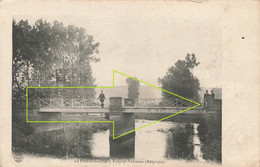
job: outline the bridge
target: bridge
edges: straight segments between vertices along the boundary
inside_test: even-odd
[[[113,108],[116,106],[121,106],[115,110],[121,110],[122,113],[175,113],[191,107],[195,106],[195,103],[179,98],[171,100],[163,100],[159,98],[148,98],[132,99],[126,98],[122,99],[121,97],[113,97],[109,99],[111,100],[105,102],[105,108],[101,108],[100,102],[90,99],[75,99],[69,98],[71,99],[55,98],[39,98],[38,100],[39,112],[51,112],[74,113],[108,113],[113,112]],[[192,110],[195,111],[186,111],[189,113],[196,113],[205,112],[202,107],[198,107]]]
[[[101,108],[100,102],[92,99],[77,99],[69,98],[71,99],[59,98],[43,98],[29,99],[28,104],[28,110],[29,118],[31,114],[37,117],[35,121],[63,121],[63,116],[69,114],[70,117],[73,118],[73,114],[90,114],[88,113],[104,114],[106,119],[114,122],[114,126],[115,136],[119,136],[134,129],[135,129],[135,119],[137,118],[148,119],[148,117],[157,120],[167,117],[182,111],[189,108],[194,107],[196,104],[191,101],[188,101],[180,98],[176,98],[172,100],[157,99],[151,98],[132,99],[119,97],[110,97],[105,103],[105,108]],[[196,121],[204,119],[208,120],[209,116],[212,121],[212,118],[221,116],[221,100],[213,99],[207,99],[208,103],[207,108],[201,107],[196,107],[175,116],[171,118],[178,122],[179,120],[181,121],[185,120],[190,123],[196,123]],[[13,110],[17,110],[17,106],[13,104]],[[111,129],[110,137],[112,137],[113,130]]]
[[[69,98],[71,99],[57,98],[43,98],[29,99],[28,103],[29,115],[30,120],[32,119],[32,115],[37,116],[36,120],[41,120],[46,121],[50,120],[55,121],[62,121],[62,116],[68,114],[69,118],[75,115],[81,116],[90,113],[95,113],[107,115],[108,122],[114,121],[114,128],[110,122],[109,127],[110,157],[117,156],[119,152],[123,156],[129,152],[133,152],[134,140],[135,132],[130,133],[115,140],[113,138],[113,130],[116,136],[119,136],[137,128],[135,125],[135,118],[147,119],[151,118],[155,120],[174,114],[183,110],[194,106],[194,103],[181,99],[168,100],[148,98],[140,99],[132,99],[117,97],[112,97],[105,102],[105,108],[101,108],[99,101],[87,99],[77,99]],[[215,131],[215,127],[221,128],[221,100],[215,99],[207,99],[208,103],[207,107],[197,107],[167,119],[175,122],[198,123],[204,124],[208,131],[214,133]],[[17,111],[22,111],[19,113],[25,113],[25,105],[24,100],[17,102],[13,101],[13,114]],[[74,116],[77,121],[79,117]]]

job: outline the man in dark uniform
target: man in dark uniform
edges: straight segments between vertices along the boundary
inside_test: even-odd
[[[105,96],[103,92],[103,90],[101,90],[101,92],[98,98],[100,100],[101,104],[101,108],[104,108],[104,104]]]
[[[204,95],[204,108],[206,108],[207,102],[207,98],[209,95],[208,90],[206,90],[206,93]]]
[[[211,95],[213,98],[213,100],[215,95],[212,89],[211,91]]]

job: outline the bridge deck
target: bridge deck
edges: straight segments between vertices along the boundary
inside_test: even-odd
[[[172,108],[168,107],[170,108],[123,108],[123,113],[166,113],[173,114],[184,110],[188,108],[181,107],[179,108]],[[198,113],[203,114],[201,113],[206,113],[206,110],[203,110],[203,108],[194,108],[196,109],[192,109],[184,112],[185,113],[194,114]]]
[[[109,113],[109,109],[107,108],[41,108],[40,107],[39,112],[55,112],[72,113]],[[188,109],[183,107],[175,108],[177,107],[171,108],[172,107],[164,108],[159,108],[155,107],[153,108],[123,108],[122,111],[124,113],[176,113],[186,109]],[[186,111],[184,112],[187,113],[193,114],[198,113],[206,113],[206,111],[201,107],[197,107],[197,108]]]

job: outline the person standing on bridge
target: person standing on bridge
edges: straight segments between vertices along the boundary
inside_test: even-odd
[[[106,99],[104,94],[102,89],[101,92],[98,98],[100,100],[101,104],[101,108],[104,108],[104,100]]]
[[[214,100],[215,95],[212,89],[211,91],[211,95],[213,98]]]
[[[209,95],[208,90],[206,90],[206,93],[204,95],[204,108],[206,108],[207,104],[207,98]]]

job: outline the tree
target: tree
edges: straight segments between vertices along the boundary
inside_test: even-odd
[[[31,32],[32,28],[28,23],[28,21],[23,21],[23,20],[18,23],[17,24],[14,20],[13,23],[13,60],[12,58],[13,64],[12,68],[13,78],[13,91],[13,97],[21,99],[24,97],[24,90],[25,86],[30,84],[30,75],[31,71],[30,69],[32,65],[33,57],[33,51],[30,47],[31,43],[31,35],[30,30]]]
[[[198,66],[200,62],[197,62],[195,54],[192,53],[191,55],[189,54],[188,53],[184,60],[178,60],[175,64],[175,66],[170,67],[167,72],[166,75],[161,78],[158,78],[159,83],[161,84],[162,88],[168,91],[172,92],[181,96],[195,100],[199,101],[199,96],[198,92],[200,89],[200,84],[198,78],[197,78],[193,75],[193,71],[194,67]],[[166,92],[162,92],[162,95],[164,99],[174,99],[177,97]]]
[[[41,19],[36,21],[33,25],[29,25],[28,21],[20,20],[22,21],[17,22],[13,19],[13,99],[25,99],[25,88],[29,86],[89,86],[95,86],[90,63],[99,61],[97,57],[99,47],[99,43],[94,41],[93,36],[86,34],[86,30],[83,28],[79,28],[72,25],[65,26],[62,22],[54,21],[52,24]],[[66,97],[95,98],[95,93],[94,89],[61,89],[61,95]],[[28,96],[32,97],[38,95],[42,97],[52,97],[57,95],[57,89],[31,89]]]
[[[127,78],[126,80],[128,87],[128,98],[137,99],[139,95],[139,89],[140,85],[139,81],[136,80],[131,78]]]

